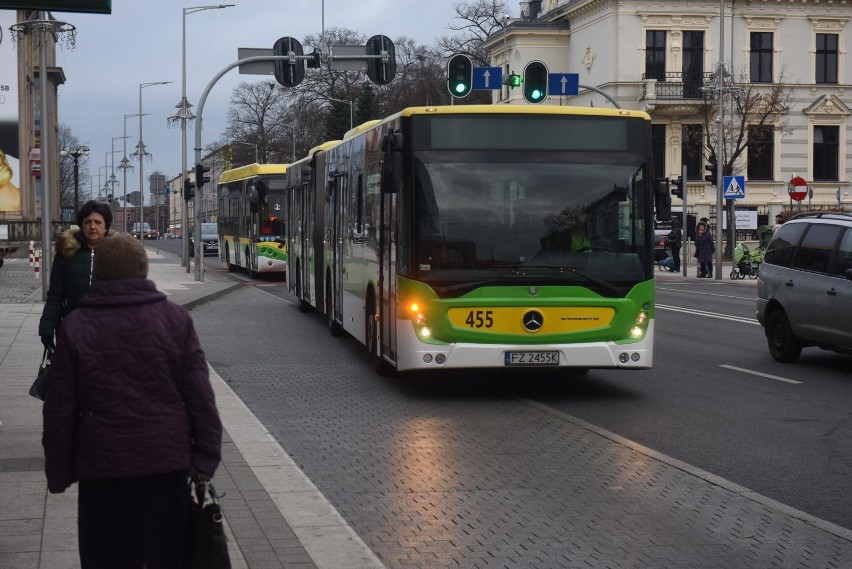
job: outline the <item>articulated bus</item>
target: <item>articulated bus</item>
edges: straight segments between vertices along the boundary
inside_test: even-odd
[[[287,271],[286,218],[284,212],[286,164],[255,164],[223,171],[218,183],[218,204],[219,252],[221,260],[226,263],[230,272],[242,267],[255,277],[261,274],[278,274],[285,277]]]
[[[653,178],[650,117],[645,112],[557,106],[474,105],[408,108],[384,120],[371,121],[348,131],[342,140],[325,143],[289,167],[286,176],[289,264],[288,286],[303,311],[315,310],[324,316],[333,335],[348,333],[367,347],[379,372],[457,368],[533,367],[648,369],[653,364],[654,306],[653,211],[663,220],[670,215],[670,199]]]

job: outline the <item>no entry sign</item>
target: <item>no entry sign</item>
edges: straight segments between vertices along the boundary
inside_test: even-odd
[[[809,189],[807,183],[803,178],[796,176],[789,181],[788,188],[788,193],[791,198],[796,201],[801,201],[807,197]]]

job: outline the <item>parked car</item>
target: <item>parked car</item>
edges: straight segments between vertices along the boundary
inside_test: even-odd
[[[218,255],[219,251],[219,245],[218,224],[214,222],[210,223],[201,223],[201,238],[204,256],[214,255]],[[191,231],[189,236],[190,256],[194,256],[195,250],[194,231]]]
[[[757,319],[764,326],[771,355],[780,362],[793,362],[797,360],[803,347],[814,346],[852,355],[852,239],[852,213],[830,212],[807,212],[793,217],[782,225],[769,242],[760,269],[758,286]]]

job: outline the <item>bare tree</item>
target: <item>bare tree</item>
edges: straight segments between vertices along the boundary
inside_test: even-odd
[[[750,136],[765,132],[770,129],[783,135],[793,134],[789,124],[789,110],[795,103],[793,89],[786,81],[786,70],[782,69],[777,83],[765,84],[751,82],[748,70],[744,69],[740,72],[735,85],[736,89],[723,98],[725,119],[723,131],[722,150],[723,156],[717,157],[718,137],[716,122],[718,115],[718,97],[713,96],[706,98],[702,109],[704,120],[705,151],[708,162],[721,162],[723,176],[733,175],[737,163],[749,149]],[[727,200],[727,242],[724,254],[729,258],[733,252],[735,229],[734,200]],[[755,145],[752,155],[756,159],[759,155],[760,149]],[[721,178],[718,191],[723,191]]]
[[[216,143],[219,147],[229,145],[235,142],[242,143],[233,145],[233,154],[237,162],[248,163],[255,161],[255,146],[257,160],[261,163],[281,161],[281,145],[288,135],[286,127],[290,121],[290,111],[288,107],[287,94],[272,80],[256,83],[242,82],[232,93],[227,119],[228,123],[222,139]]]
[[[506,3],[501,1],[493,0],[471,0],[464,2],[460,2],[454,6],[455,18],[459,22],[450,25],[449,29],[459,33],[449,36],[442,36],[438,41],[438,47],[446,57],[459,52],[470,56],[475,65],[484,66],[489,63],[490,57],[483,45],[486,39],[501,29],[505,23]]]

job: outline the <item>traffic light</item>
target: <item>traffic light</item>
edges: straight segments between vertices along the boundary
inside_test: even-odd
[[[196,176],[195,177],[195,185],[200,191],[206,183],[210,182],[210,177],[205,175],[210,171],[210,167],[199,163],[195,167]]]
[[[504,83],[511,88],[520,87],[522,83],[522,79],[521,76],[515,73],[512,73],[505,76]]]
[[[194,196],[195,192],[195,183],[188,178],[184,178],[184,183],[183,196],[185,201],[188,202],[192,200]]]
[[[717,162],[714,156],[710,159],[712,160],[703,168],[710,173],[704,176],[705,181],[709,183],[714,186],[718,186],[717,167]]]
[[[679,199],[683,199],[683,195],[684,185],[682,177],[679,176],[678,178],[670,180],[671,190],[671,194]]]
[[[461,54],[456,54],[449,59],[447,67],[447,79],[449,92],[453,97],[460,98],[466,97],[472,91],[473,71],[473,65],[471,60],[467,55]]]
[[[392,81],[396,74],[395,47],[392,41],[387,37],[383,35],[376,35],[367,40],[365,47],[365,55],[381,55],[384,59],[367,59],[367,76],[374,83],[378,85],[384,85]]]
[[[304,56],[303,47],[299,41],[291,37],[282,37],[275,42],[273,48],[273,56],[288,56],[292,53],[296,61],[289,61],[279,60],[273,61],[273,70],[276,81],[283,86],[292,87],[301,83],[305,76],[305,61],[298,56]]]
[[[531,61],[525,66],[523,80],[523,92],[524,98],[527,102],[535,104],[542,103],[547,96],[548,90],[548,82],[549,74],[547,66],[540,61]]]

